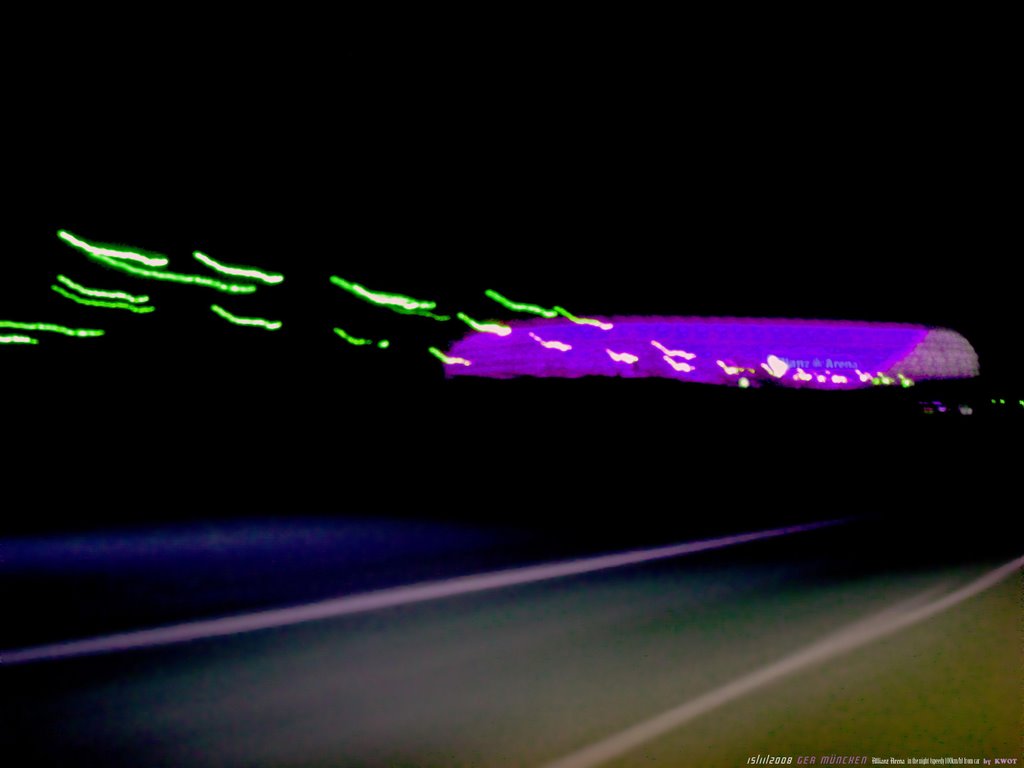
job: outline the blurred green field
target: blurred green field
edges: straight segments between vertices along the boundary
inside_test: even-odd
[[[767,687],[703,717],[607,766],[741,766],[754,755],[811,756],[853,755],[902,758],[920,757],[1021,758],[1024,754],[1024,641],[1021,606],[1024,590],[1020,573],[987,592],[917,625]]]

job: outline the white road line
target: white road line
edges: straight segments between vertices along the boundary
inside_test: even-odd
[[[185,623],[0,652],[0,664],[11,665],[152,647],[281,627],[519,585],[648,562],[833,526],[851,521],[846,518],[798,525],[686,543],[525,567],[398,587],[284,608]]]
[[[640,746],[662,736],[704,714],[753,691],[812,665],[856,649],[873,641],[925,620],[974,596],[1004,580],[1024,566],[1024,557],[1019,557],[949,594],[921,605],[935,590],[930,590],[907,601],[893,605],[880,612],[846,627],[782,659],[643,722],[637,724],[562,758],[546,764],[543,768],[591,768],[622,756]]]

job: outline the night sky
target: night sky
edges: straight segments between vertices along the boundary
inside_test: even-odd
[[[395,315],[362,303],[327,283],[331,274],[483,317],[500,315],[482,291],[590,315],[643,314],[854,319],[943,325],[961,332],[980,353],[982,377],[942,396],[974,402],[1021,396],[1009,186],[1009,107],[999,46],[954,46],[925,35],[865,43],[854,35],[789,40],[748,27],[689,31],[676,49],[636,44],[306,45],[294,38],[285,54],[261,55],[258,41],[240,42],[238,51],[204,60],[205,40],[153,42],[144,66],[129,66],[119,50],[79,51],[69,25],[51,45],[65,52],[49,89],[30,90],[18,160],[29,172],[7,205],[9,245],[0,290],[1,317],[107,329],[103,340],[45,338],[39,347],[3,350],[12,476],[34,502],[102,496],[140,501],[147,515],[203,515],[235,505],[251,510],[291,501],[335,510],[348,504],[452,511],[451,498],[496,501],[513,516],[530,494],[512,492],[499,466],[543,455],[545,470],[590,476],[587,450],[625,451],[630,470],[714,467],[716,489],[744,485],[719,459],[742,459],[760,483],[793,469],[756,439],[735,456],[732,437],[767,429],[803,438],[835,440],[844,456],[862,462],[854,442],[897,431],[930,447],[915,472],[949,455],[912,421],[851,426],[883,401],[739,404],[735,396],[663,382],[447,382],[427,346],[447,347],[463,326]],[[286,274],[285,284],[237,299],[197,288],[114,278],[56,239],[61,227],[88,239],[141,247],[170,256],[172,269],[194,273],[191,251]],[[139,317],[74,307],[48,289],[58,271],[93,287],[108,284],[152,296],[157,313]],[[854,505],[865,497],[835,461],[810,472],[814,482]],[[284,321],[278,333],[232,327],[209,313],[211,301],[238,313]],[[337,324],[356,336],[391,339],[389,350],[347,347],[329,331]],[[655,448],[669,430],[695,429],[688,456]],[[558,499],[584,509],[597,498],[589,479]],[[81,524],[75,513],[54,513],[48,524]],[[197,476],[212,484],[213,494],[189,488]]]

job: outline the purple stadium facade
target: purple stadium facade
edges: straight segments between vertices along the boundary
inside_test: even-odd
[[[634,378],[655,376],[694,382],[746,386],[769,380],[788,386],[848,390],[880,384],[909,384],[928,379],[968,378],[978,375],[978,356],[965,337],[949,329],[907,324],[814,320],[672,317],[613,317],[581,322],[564,318],[512,321],[495,332],[473,332],[452,345],[445,368],[448,376],[464,375],[497,378],[611,376]]]

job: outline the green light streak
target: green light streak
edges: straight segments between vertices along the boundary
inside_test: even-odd
[[[71,280],[63,275],[57,275],[57,280],[69,288],[85,296],[100,299],[106,299],[116,301],[126,301],[130,303],[145,303],[149,301],[149,296],[135,296],[127,293],[116,291],[107,291],[87,288]]]
[[[129,303],[103,301],[92,299],[87,299],[71,293],[56,285],[52,285],[51,289],[60,295],[79,304],[94,307],[127,310],[136,313],[150,313],[156,310],[153,306],[137,307]]]
[[[436,348],[430,346],[428,351],[446,365],[452,365],[457,364],[467,366],[471,365],[470,361],[463,358],[453,357],[449,357]]]
[[[236,277],[249,278],[273,285],[283,282],[284,276],[278,273],[265,272],[252,268],[228,265],[217,261],[199,251],[194,251],[193,257],[211,269],[225,275]]]
[[[105,335],[105,331],[93,329],[74,329],[64,326],[45,323],[24,323],[12,321],[0,321],[0,328],[7,328],[15,330],[19,330],[41,332],[51,332],[77,338],[98,337]]]
[[[353,346],[362,346],[372,344],[372,341],[368,339],[357,338],[350,335],[341,328],[334,328],[333,332]]]
[[[510,327],[495,323],[481,323],[473,319],[461,312],[457,312],[457,317],[477,332],[489,333],[504,336],[511,334],[512,330]]]
[[[362,346],[374,344],[373,340],[354,337],[349,334],[340,328],[333,328],[334,332],[340,337],[349,343],[355,346]],[[376,346],[381,349],[386,349],[390,346],[390,342],[386,339],[376,342]]]
[[[144,279],[150,279],[211,288],[220,292],[236,294],[251,294],[257,290],[256,286],[233,283],[225,283],[221,281],[197,275],[193,275],[135,267],[120,260],[90,253],[90,258],[107,266]]]
[[[0,336],[0,344],[15,344],[36,345],[40,342],[34,338],[20,335],[8,335],[4,336]]]
[[[371,291],[359,284],[350,282],[336,276],[331,276],[330,281],[337,286],[368,302],[393,309],[405,310],[409,312],[415,312],[423,310],[431,310],[437,307],[435,302],[417,300],[404,295]]]
[[[559,306],[554,306],[553,310],[574,323],[579,324],[593,325],[603,330],[611,330],[614,326],[610,323],[605,323],[599,320],[590,318],[580,318],[573,315],[563,308]]]
[[[132,261],[143,264],[149,267],[165,267],[169,262],[166,256],[146,252],[138,252],[122,249],[111,248],[89,243],[74,236],[65,230],[58,230],[58,237],[73,247],[91,256],[118,259]]]
[[[447,315],[438,315],[426,310],[407,310],[396,307],[388,307],[399,314],[412,315],[427,317],[440,322],[450,321],[451,317]]]
[[[259,327],[271,331],[279,330],[282,326],[282,322],[278,321],[270,321],[259,318],[244,318],[234,315],[215,304],[211,306],[211,310],[218,315],[231,323],[242,326],[251,327]]]
[[[547,318],[553,318],[558,315],[557,311],[530,304],[513,302],[503,296],[495,291],[489,289],[484,292],[486,296],[510,310],[520,312],[535,314]]]

